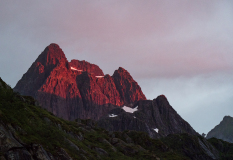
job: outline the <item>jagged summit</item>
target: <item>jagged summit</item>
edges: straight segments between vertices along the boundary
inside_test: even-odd
[[[112,76],[116,85],[116,87],[118,90],[125,104],[129,106],[133,106],[134,104],[135,103],[140,100],[146,100],[146,98],[137,82],[134,80],[128,71],[121,67],[119,67],[119,69],[114,72],[113,76]]]
[[[44,50],[19,81],[15,87],[14,90],[24,95],[32,96],[38,101],[40,105],[48,110],[57,116],[65,119],[72,120],[79,118],[85,119],[89,118],[97,120],[104,115],[110,110],[116,107],[120,107],[124,105],[132,105],[139,100],[146,99],[138,84],[126,70],[120,67],[112,76],[106,75],[105,77],[102,70],[97,65],[84,61],[80,61],[74,59],[68,62],[64,53],[59,45],[52,43],[44,49]]]
[[[70,68],[67,60],[64,53],[60,47],[56,44],[52,43],[44,49],[44,50],[38,57],[28,70],[18,82],[15,87],[14,90],[24,95],[27,95],[35,97],[36,91],[41,87],[44,82],[55,68],[60,69],[62,68],[66,70]]]
[[[150,137],[155,138],[165,137],[171,134],[184,133],[188,133],[192,135],[198,135],[198,133],[174,110],[165,97],[162,95],[152,100],[139,100],[135,105],[133,112],[129,113],[123,109],[126,107],[114,109],[109,112],[110,114],[98,121],[99,125],[104,128],[111,131],[116,131],[133,130],[147,132]]]
[[[121,67],[116,70],[112,76],[108,75],[104,75],[103,71],[97,65],[84,61],[74,60],[68,62],[61,48],[56,44],[50,44],[39,56],[15,87],[14,90],[24,95],[28,95],[34,97],[39,103],[39,105],[51,112],[57,116],[67,120],[74,120],[78,118],[83,119],[91,119],[99,121],[101,125],[109,130],[116,130],[120,131],[127,130],[135,130],[147,132],[153,138],[163,137],[173,133],[188,133],[196,135],[196,133],[189,124],[182,119],[170,105],[166,97],[162,95],[153,100],[147,100],[140,87],[127,70]],[[129,110],[133,108],[134,112],[133,113],[123,112],[126,108]],[[114,115],[106,118],[117,118],[115,119],[104,119],[108,114]],[[120,116],[114,116],[118,114]]]
[[[122,67],[119,67],[116,71],[115,69],[113,76],[121,75],[128,76],[131,78],[132,78],[130,74],[127,70]]]
[[[36,61],[37,62],[43,63],[41,64],[44,65],[56,65],[60,63],[67,63],[67,60],[65,55],[61,48],[59,47],[60,46],[54,43],[51,43],[51,44],[44,49],[44,50],[39,56]]]

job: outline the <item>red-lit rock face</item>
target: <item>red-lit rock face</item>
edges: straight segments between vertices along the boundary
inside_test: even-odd
[[[128,71],[121,67],[119,69],[115,71],[112,77],[113,77],[116,87],[119,92],[124,103],[125,104],[129,106],[133,106],[134,103],[140,100],[146,100],[146,98],[144,94],[142,92],[140,87],[137,83],[131,76]]]
[[[93,73],[96,76],[104,76],[104,75],[103,71],[99,68],[100,67],[94,64],[92,64],[83,60],[84,61],[75,60],[71,60],[70,65],[72,67],[76,69],[82,71],[80,70],[85,71],[89,73]]]
[[[109,75],[106,75],[102,78],[97,78],[97,80],[96,81],[99,86],[102,93],[109,99],[109,103],[110,103],[117,106],[122,106],[124,104],[123,100],[120,95],[117,89],[116,88],[113,78]]]
[[[24,95],[29,95],[35,97],[35,94],[43,84],[44,82],[50,74],[53,69],[58,66],[62,66],[68,68],[69,64],[63,52],[58,45],[54,44],[51,44],[47,47],[46,47],[44,51],[40,54],[36,60],[28,70],[18,82],[14,89],[14,90],[19,92]]]
[[[54,114],[65,119],[72,120],[79,118],[84,118],[98,119],[112,109],[116,107],[123,106],[124,104],[131,105],[137,101],[146,99],[140,88],[127,71],[122,68],[119,68],[112,77],[108,75],[104,76],[103,72],[98,66],[85,61],[73,60],[69,63],[66,58],[63,52],[57,44],[50,44],[39,56],[15,87],[14,90],[24,95],[27,95],[35,97],[41,106],[45,108]]]

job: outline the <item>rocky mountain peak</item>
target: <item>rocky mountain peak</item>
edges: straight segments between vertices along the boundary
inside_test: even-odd
[[[54,68],[57,68],[57,70],[61,70],[63,69],[67,70],[69,67],[70,69],[69,64],[61,48],[56,44],[52,43],[44,49],[44,50],[38,57],[28,70],[18,82],[15,87],[14,90],[24,95],[29,95],[34,97],[37,90],[41,87],[45,80],[50,75]]]
[[[156,102],[162,106],[169,106],[170,105],[165,95],[159,95],[155,100]]]
[[[137,82],[134,80],[128,71],[121,67],[119,67],[117,71],[116,69],[115,71],[112,77],[113,77],[116,87],[120,94],[121,98],[122,98],[125,105],[129,106],[133,106],[135,102],[139,101],[140,100],[146,100],[146,98]]]
[[[141,100],[136,103],[133,111],[126,107],[118,108],[114,109],[109,112],[110,114],[103,118],[98,121],[98,123],[101,127],[111,131],[116,131],[133,130],[147,132],[150,137],[154,138],[165,137],[171,134],[184,133],[188,133],[192,135],[198,135],[194,129],[171,107],[169,103],[165,96],[161,95],[156,98],[157,99],[151,100]]]
[[[123,77],[127,78],[132,79],[132,77],[129,72],[125,69],[121,67],[118,68],[118,69],[114,71],[113,77]]]
[[[60,63],[66,63],[67,61],[66,57],[64,53],[61,48],[57,44],[53,43],[51,44],[45,48],[45,50],[41,53],[36,61],[36,62],[40,62],[43,65],[56,65]]]
[[[140,87],[127,70],[121,67],[111,76],[107,75],[105,77],[102,70],[96,65],[83,60],[82,61],[74,59],[68,62],[65,55],[60,47],[56,44],[53,43],[46,47],[29,69],[19,81],[15,87],[14,90],[24,95],[32,96],[38,101],[40,105],[59,117],[70,120],[73,120],[77,118],[89,118],[97,120],[104,115],[108,113],[111,109],[121,107],[125,105],[132,108],[139,100],[146,100],[145,96],[142,92]]]
[[[231,121],[233,117],[229,116],[224,116],[223,121]]]

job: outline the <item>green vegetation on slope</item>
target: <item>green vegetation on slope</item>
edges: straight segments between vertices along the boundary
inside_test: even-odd
[[[40,107],[35,105],[36,101],[32,97],[22,96],[15,92],[4,82],[0,78],[0,126],[3,126],[13,133],[14,137],[27,148],[35,144],[40,144],[49,153],[56,156],[61,149],[63,149],[74,159],[122,159],[126,160],[137,159],[151,159],[172,160],[182,160],[195,159],[191,157],[197,157],[196,159],[207,159],[209,157],[200,145],[200,141],[207,146],[209,145],[203,137],[193,136],[187,134],[171,135],[161,139],[151,139],[146,133],[134,131],[114,132],[109,132],[98,127],[94,121],[90,120],[76,120],[75,122],[68,121],[58,118],[51,113]],[[220,151],[221,156],[225,159],[232,157],[233,148],[232,144],[217,140],[213,139],[209,140],[215,148],[210,148],[211,152],[219,152],[215,150],[217,149]],[[7,154],[5,153],[0,153],[0,156]],[[220,143],[224,146],[222,149]],[[223,155],[227,152],[227,156]]]

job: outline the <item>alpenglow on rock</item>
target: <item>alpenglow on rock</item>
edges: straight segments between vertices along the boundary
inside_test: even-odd
[[[87,119],[92,119],[97,120],[104,115],[106,115],[110,110],[126,105],[132,105],[140,100],[146,100],[146,98],[142,92],[140,87],[137,83],[126,70],[120,67],[118,70],[116,70],[112,77],[108,75],[104,75],[103,71],[96,65],[85,61],[73,60],[68,62],[61,48],[56,44],[50,44],[38,57],[28,70],[18,82],[13,90],[23,95],[33,96],[43,108],[45,108],[57,116],[69,120],[73,120],[78,118]]]

